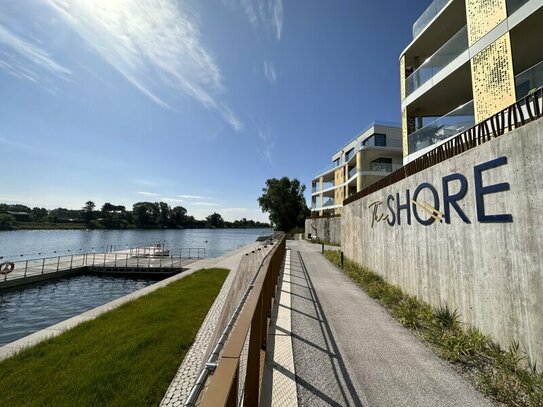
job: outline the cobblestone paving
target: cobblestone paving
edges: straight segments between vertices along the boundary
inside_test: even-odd
[[[187,398],[214,344],[214,339],[218,337],[226,324],[224,315],[225,308],[233,309],[237,304],[238,296],[231,297],[231,290],[235,290],[234,281],[239,285],[240,271],[244,263],[254,264],[263,258],[263,251],[250,252],[261,245],[254,245],[249,248],[245,248],[232,255],[219,258],[215,264],[209,263],[206,267],[226,268],[231,270],[220,292],[208,313],[196,337],[193,345],[187,353],[167,391],[160,405],[166,407],[174,407],[181,406]],[[250,253],[249,257],[244,255]]]

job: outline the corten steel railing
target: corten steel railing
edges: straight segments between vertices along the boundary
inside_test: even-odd
[[[10,262],[6,262],[13,264],[12,272],[5,274],[0,274],[0,283],[5,281],[52,273],[63,272],[80,269],[113,269],[121,271],[148,269],[154,271],[162,271],[166,269],[173,269],[182,268],[184,260],[200,259],[205,258],[205,248],[184,248],[172,250],[168,248],[168,255],[163,255],[153,248],[140,248],[127,249],[123,252],[89,253],[74,255],[57,256]]]
[[[410,176],[487,142],[506,133],[543,117],[543,86],[525,97],[494,115],[462,133],[441,144],[432,150],[364,189],[354,194],[342,202],[346,205],[393,184]]]
[[[268,330],[271,319],[271,315],[279,274],[286,250],[286,235],[281,234],[279,240],[268,256],[264,260],[261,271],[249,288],[250,292],[246,298],[246,301],[225,344],[217,365],[199,406],[236,406],[241,398],[245,406],[255,406],[259,404],[260,394],[266,351]],[[248,339],[248,354],[244,372],[240,371],[242,352]],[[245,377],[244,385],[240,386],[239,379]],[[195,405],[191,402],[184,405]],[[239,394],[240,388],[243,395]]]

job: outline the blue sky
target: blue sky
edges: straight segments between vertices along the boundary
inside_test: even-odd
[[[130,206],[137,201],[167,201],[171,206],[181,205],[199,219],[217,210],[228,221],[244,217],[266,221],[256,201],[267,178],[287,176],[299,178],[309,189],[312,176],[331,161],[331,155],[374,120],[400,121],[398,56],[411,39],[411,25],[427,6],[429,0],[304,0],[293,1],[271,0],[0,0],[0,147],[3,169],[0,173],[0,202],[22,203],[33,206],[80,208],[89,199],[101,205],[105,202]]]

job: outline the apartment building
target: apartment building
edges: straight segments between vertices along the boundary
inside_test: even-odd
[[[543,0],[434,0],[413,25],[413,39],[400,56],[403,155],[405,164],[422,155],[439,144],[473,126],[512,104],[543,85]]]
[[[354,139],[344,146],[332,156],[332,165],[323,170],[312,180],[311,199],[311,206],[312,212],[322,215],[325,210],[335,214],[340,214],[344,199],[377,181],[402,166],[402,140],[401,127],[395,124],[382,122],[374,122]]]

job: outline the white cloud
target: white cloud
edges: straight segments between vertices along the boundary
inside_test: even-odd
[[[217,207],[215,206],[220,206],[219,204],[210,202],[194,202],[191,204],[198,206],[212,206]]]
[[[141,191],[137,192],[138,194],[149,197],[155,197],[159,195],[156,193],[148,192],[144,191]]]
[[[273,84],[277,82],[277,77],[275,69],[272,63],[267,61],[264,61],[264,76],[268,81],[269,82]]]
[[[173,198],[163,197],[159,199],[162,201],[169,202],[181,203],[185,201],[184,200],[176,198]]]
[[[41,0],[41,2],[27,2],[26,14],[42,15],[41,6],[46,5],[68,26],[72,29],[99,55],[146,96],[161,107],[173,109],[180,94],[188,95],[209,110],[217,112],[232,128],[239,130],[243,128],[243,123],[222,99],[226,92],[221,72],[212,54],[203,45],[197,15],[191,9],[187,1],[163,0]],[[23,38],[0,24],[0,69],[33,82],[45,81],[43,71],[55,78],[66,78],[73,73],[53,59],[42,47],[39,34],[31,38],[30,31],[44,24],[50,27],[55,19],[37,18],[33,26],[26,27],[29,35]],[[51,81],[46,88],[53,93],[57,92]]]
[[[283,26],[283,5],[282,0],[239,0],[244,11],[253,27],[257,28],[261,25],[273,35],[277,41],[281,41]]]
[[[262,141],[263,147],[259,151],[270,165],[273,165],[273,159],[272,155],[274,147],[274,139],[272,134],[269,129],[265,131],[261,130],[258,131],[258,138]]]
[[[53,59],[52,55],[37,43],[18,34],[10,31],[5,27],[0,24],[0,69],[16,77],[30,81],[43,86],[52,93],[57,93],[56,88],[53,84],[52,78],[61,78],[66,80],[71,76],[71,71]]]
[[[181,198],[188,199],[209,199],[211,198],[206,198],[202,196],[196,195],[177,195]]]

